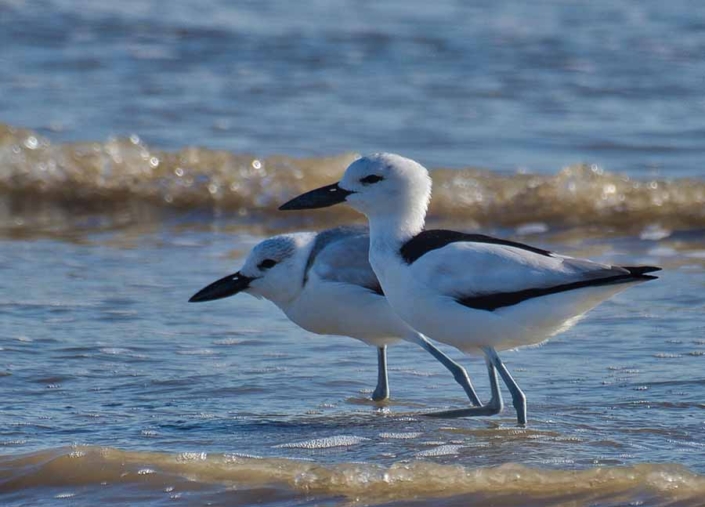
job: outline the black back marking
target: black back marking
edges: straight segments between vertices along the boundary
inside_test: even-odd
[[[411,264],[430,251],[441,248],[451,243],[458,242],[469,242],[493,244],[515,247],[541,255],[550,256],[552,252],[513,241],[496,238],[480,234],[470,234],[448,230],[439,229],[437,230],[429,230],[423,231],[405,243],[400,250],[400,254],[407,264]]]

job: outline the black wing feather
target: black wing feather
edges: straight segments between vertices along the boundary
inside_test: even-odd
[[[529,299],[582,288],[618,284],[642,280],[645,281],[654,279],[658,277],[645,274],[651,272],[660,270],[661,268],[649,266],[641,267],[624,267],[630,274],[618,275],[596,279],[591,279],[559,285],[551,287],[527,289],[519,291],[497,293],[465,297],[455,300],[459,303],[470,308],[482,310],[493,311],[499,308],[515,305]]]
[[[380,284],[378,283],[372,286],[368,286],[364,287],[366,288],[380,296],[384,296],[384,293],[382,288]]]

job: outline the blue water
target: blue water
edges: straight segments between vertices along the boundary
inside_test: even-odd
[[[318,1],[308,2],[0,0],[0,505],[174,505],[371,505],[586,505],[701,505],[705,492],[705,318],[705,243],[702,184],[705,155],[705,4],[673,1],[607,2]],[[463,406],[466,397],[446,371],[418,348],[404,343],[389,349],[391,401],[380,406],[368,400],[376,380],[376,350],[344,337],[315,337],[293,326],[272,304],[245,296],[202,305],[188,305],[187,299],[206,284],[238,269],[248,249],[273,231],[328,225],[309,216],[282,221],[274,211],[281,196],[322,182],[354,152],[396,151],[434,168],[479,166],[498,173],[438,173],[433,225],[474,228],[607,263],[662,265],[660,279],[637,286],[602,304],[573,329],[542,346],[502,355],[529,398],[529,426],[520,429],[509,406],[500,417],[446,421],[423,418],[418,413]],[[467,367],[483,399],[489,396],[483,361],[442,348]],[[597,163],[552,177],[564,164]],[[515,171],[546,173],[540,178],[512,175]]]
[[[315,156],[379,150],[401,152],[432,167],[473,165],[499,169],[554,172],[568,163],[587,162],[633,174],[700,175],[705,154],[705,99],[703,92],[705,69],[705,6],[697,2],[644,0],[639,2],[596,1],[578,4],[553,0],[537,2],[389,1],[377,2],[342,0],[300,3],[280,1],[235,2],[203,0],[196,3],[143,0],[96,2],[84,0],[0,1],[0,121],[48,132],[57,140],[98,140],[137,133],[152,145],[170,149],[193,145],[266,155]]]
[[[521,495],[529,505],[547,495],[577,495],[578,505],[591,504],[593,496],[643,502],[647,505],[664,505],[681,494],[698,496],[705,487],[689,485],[686,469],[657,469],[677,463],[702,474],[705,399],[703,319],[705,273],[703,236],[675,235],[657,242],[618,238],[610,240],[543,239],[540,243],[563,252],[617,262],[658,264],[667,268],[659,280],[640,285],[601,305],[572,330],[540,347],[505,353],[503,357],[529,397],[529,427],[519,428],[510,404],[500,417],[448,421],[418,417],[420,412],[465,406],[465,395],[446,371],[417,347],[404,343],[389,349],[392,401],[381,406],[368,401],[376,379],[374,349],[344,337],[314,337],[290,324],[272,304],[243,295],[210,304],[190,305],[185,301],[203,285],[238,268],[241,256],[258,238],[221,225],[194,231],[172,226],[90,235],[79,242],[45,240],[0,242],[3,275],[0,281],[0,375],[4,402],[0,414],[0,437],[4,466],[0,473],[0,493],[19,506],[41,500],[61,502],[64,494],[88,504],[108,498],[130,498],[129,502],[155,502],[174,488],[198,506],[216,491],[225,503],[248,502],[227,488],[231,483],[247,490],[261,483],[289,482],[282,505],[292,505],[310,486],[334,504],[367,491],[367,502],[431,495],[440,486],[447,495],[462,495],[448,505],[464,505],[463,493],[480,489],[477,503],[491,505],[495,494]],[[626,474],[626,486],[575,477],[591,485],[584,497],[566,485],[560,474],[605,466],[605,474]],[[416,467],[392,490],[365,489],[385,476],[377,467]],[[445,348],[451,355],[467,365],[483,399],[488,390],[482,362]],[[473,475],[475,470],[511,464],[531,467],[520,472],[489,469],[489,486]],[[346,462],[358,467],[332,482],[324,477]],[[466,466],[465,479],[448,479],[451,470],[422,467]],[[282,499],[269,490],[258,494],[261,501],[275,505]],[[531,478],[527,484],[513,485],[517,472]],[[263,470],[264,479],[253,479],[249,470]],[[646,465],[645,478],[630,468]],[[18,480],[34,486],[17,490]],[[302,466],[315,466],[315,471],[296,471]],[[669,494],[671,482],[684,483]],[[280,464],[275,458],[298,460]]]

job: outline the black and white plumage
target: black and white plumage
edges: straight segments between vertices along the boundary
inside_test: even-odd
[[[372,398],[382,400],[389,396],[386,363],[386,347],[403,339],[422,346],[452,372],[457,382],[461,384],[473,404],[480,404],[466,371],[435,347],[423,336],[406,325],[392,310],[383,295],[381,287],[368,261],[369,241],[368,228],[361,226],[348,226],[321,231],[284,234],[266,239],[254,247],[247,257],[240,271],[210,284],[191,298],[192,302],[210,301],[243,292],[270,300],[284,312],[290,320],[306,330],[317,334],[347,336],[378,348],[378,384]]]
[[[411,264],[428,253],[445,247],[453,243],[471,243],[493,245],[521,250],[549,258],[559,259],[565,269],[555,278],[545,276],[545,271],[541,272],[540,279],[528,282],[529,286],[516,289],[499,287],[493,290],[486,280],[477,278],[473,281],[484,288],[472,290],[468,287],[467,293],[456,298],[457,302],[470,308],[491,311],[519,304],[530,299],[537,298],[584,288],[621,284],[641,280],[645,281],[656,277],[646,274],[660,269],[648,266],[634,267],[608,266],[589,261],[561,256],[546,250],[516,242],[479,234],[469,234],[447,230],[424,230],[402,245],[399,252],[406,263]],[[491,270],[484,274],[489,278],[495,276],[496,272]],[[573,271],[573,278],[568,272]]]
[[[482,352],[498,370],[512,393],[520,424],[526,421],[525,397],[497,356],[496,349],[507,349],[536,344],[570,327],[585,313],[604,300],[631,286],[655,278],[647,273],[661,269],[656,267],[618,267],[559,255],[540,248],[488,236],[443,230],[423,231],[424,224],[431,193],[431,180],[426,169],[415,161],[394,154],[376,154],[356,160],[349,166],[340,182],[302,195],[283,205],[281,209],[301,209],[318,208],[344,202],[368,216],[371,236],[370,262],[392,307],[405,322],[417,330],[469,353]]]

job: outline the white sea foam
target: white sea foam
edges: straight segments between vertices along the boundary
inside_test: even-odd
[[[334,436],[304,441],[281,444],[273,446],[276,448],[290,448],[313,449],[322,449],[336,447],[344,447],[356,445],[362,442],[369,440],[369,438],[346,435],[337,435],[339,436]]]

